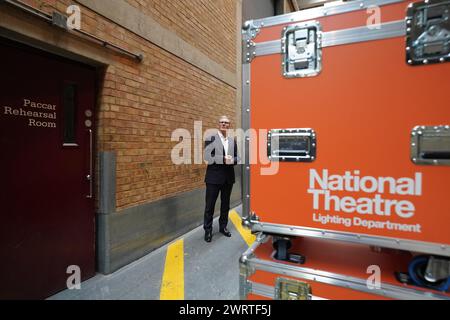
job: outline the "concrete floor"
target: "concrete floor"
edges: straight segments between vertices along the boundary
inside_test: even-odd
[[[227,238],[218,232],[218,222],[216,218],[214,222],[213,238],[211,243],[206,243],[203,238],[204,234],[202,225],[181,237],[184,241],[184,294],[185,300],[220,300],[239,299],[239,257],[248,247],[230,219],[228,228],[232,234],[232,238]],[[157,300],[160,296],[161,284],[163,275],[168,244],[110,275],[98,275],[86,281],[81,283],[81,290],[65,290],[49,298],[49,300],[122,300],[130,299],[137,300]],[[241,206],[235,209],[241,216]]]

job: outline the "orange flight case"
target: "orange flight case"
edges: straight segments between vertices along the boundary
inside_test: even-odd
[[[267,234],[319,238],[429,254],[446,259],[450,256],[450,42],[450,1],[357,0],[335,3],[294,13],[245,22],[243,30],[243,126],[247,136],[244,141],[243,204],[243,223],[253,231]]]
[[[303,264],[290,263],[276,260],[274,256],[273,241],[271,236],[261,234],[250,248],[242,256],[240,262],[240,299],[259,300],[269,299],[282,300],[320,300],[324,299],[341,300],[375,300],[396,299],[419,300],[450,300],[450,295],[442,291],[427,289],[407,283],[402,283],[397,276],[408,270],[408,263],[412,256],[409,252],[393,249],[376,250],[372,247],[366,245],[326,240],[314,238],[295,238],[292,242],[292,250],[304,254],[306,258]]]

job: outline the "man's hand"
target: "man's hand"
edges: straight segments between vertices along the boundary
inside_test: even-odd
[[[233,162],[233,157],[231,155],[227,155],[226,157],[225,155],[225,163],[229,165],[235,164]]]

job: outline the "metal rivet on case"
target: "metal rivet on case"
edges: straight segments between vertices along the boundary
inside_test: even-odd
[[[408,60],[408,64],[412,64],[412,60]]]

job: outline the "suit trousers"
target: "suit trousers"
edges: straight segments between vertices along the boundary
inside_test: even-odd
[[[219,224],[219,230],[226,228],[228,223],[228,213],[230,209],[230,198],[233,186],[233,184],[212,184],[206,183],[206,203],[204,215],[204,231],[212,231],[213,219],[214,212],[216,201],[220,191],[221,197],[221,202]]]

